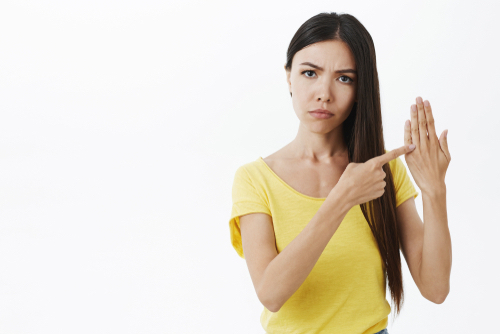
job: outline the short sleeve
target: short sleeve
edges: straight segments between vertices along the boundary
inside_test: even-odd
[[[262,193],[258,191],[244,166],[240,166],[235,173],[232,190],[232,208],[229,222],[231,243],[240,257],[244,258],[243,252],[239,217],[251,213],[265,213],[271,216],[270,210],[266,200]]]
[[[416,190],[407,172],[407,170],[400,157],[397,158],[392,160],[390,165],[396,192],[396,207],[397,207],[408,199],[413,196],[415,199],[419,194]]]

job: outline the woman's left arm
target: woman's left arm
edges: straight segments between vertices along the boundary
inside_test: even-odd
[[[448,148],[447,137],[448,130],[443,131],[438,140],[436,133],[431,107],[427,99],[423,104],[421,96],[416,98],[417,104],[411,106],[411,122],[407,121],[405,125],[405,144],[414,144],[416,148],[405,155],[405,160],[415,181],[422,192],[423,207],[424,233],[419,276],[423,284],[429,288],[433,289],[432,294],[436,296],[441,296],[441,300],[445,299],[449,292],[452,260],[452,248],[447,216],[445,175],[451,159]]]

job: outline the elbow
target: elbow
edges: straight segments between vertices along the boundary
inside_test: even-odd
[[[275,313],[279,311],[280,309],[280,307],[272,306],[266,306],[264,305],[266,309],[273,313]]]
[[[428,298],[427,299],[436,304],[441,304],[445,301],[446,297],[445,295],[445,297],[433,298],[432,299]]]
[[[446,299],[449,293],[449,291],[444,294],[439,295],[437,298],[435,298],[433,302],[436,304],[442,304]]]
[[[282,305],[278,304],[274,304],[270,305],[270,308],[268,308],[269,311],[275,313],[279,311],[281,309]]]
[[[450,285],[449,281],[448,281],[445,287],[439,295],[438,293],[435,303],[438,304],[442,304],[446,299],[449,294],[450,290]]]
[[[276,302],[275,298],[266,293],[263,293],[261,290],[259,294],[258,292],[258,297],[261,303],[265,308],[271,312],[275,313],[279,311],[280,310],[282,305]]]
[[[437,297],[432,296],[432,297],[424,295],[422,295],[424,298],[436,304],[442,304],[446,298],[446,296],[442,297],[441,296]]]
[[[423,297],[432,302],[436,304],[442,304],[446,299],[449,293],[449,288],[448,288],[443,292],[437,292],[433,294],[422,294]]]
[[[280,304],[275,302],[275,301],[264,298],[261,298],[259,295],[259,299],[264,307],[271,312],[275,313],[279,311],[281,309],[281,305],[278,305]]]

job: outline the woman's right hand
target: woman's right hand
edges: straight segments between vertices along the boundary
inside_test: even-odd
[[[410,150],[410,145],[406,145],[393,150],[382,155],[371,159],[364,163],[349,163],[339,180],[335,188],[340,187],[345,191],[347,201],[353,206],[359,205],[380,197],[384,194],[386,183],[384,180],[387,174],[382,170],[383,165],[402,155],[413,151],[414,147]]]

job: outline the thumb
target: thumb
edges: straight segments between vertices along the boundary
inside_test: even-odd
[[[448,129],[447,129],[443,131],[439,139],[439,141],[441,149],[445,155],[449,162],[450,160],[451,162],[451,156],[448,149],[448,143],[447,139]]]

